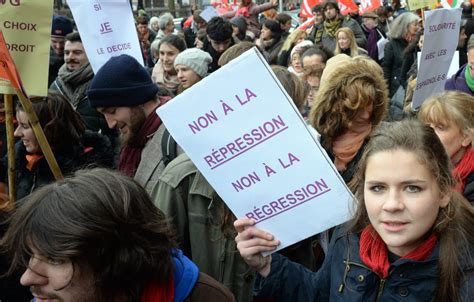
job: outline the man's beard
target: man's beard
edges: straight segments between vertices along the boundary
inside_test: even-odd
[[[128,131],[126,135],[121,135],[121,143],[122,147],[127,146],[137,146],[141,138],[139,135],[139,133],[144,124],[146,117],[144,110],[140,107],[132,107],[131,110],[130,124],[128,126]]]

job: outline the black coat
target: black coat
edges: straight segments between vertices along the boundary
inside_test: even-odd
[[[93,166],[112,167],[114,155],[109,139],[101,134],[89,131],[87,131],[82,138],[82,145],[72,146],[58,150],[52,150],[63,175],[67,175],[81,168]],[[46,160],[44,157],[39,160],[32,171],[28,171],[26,157],[27,153],[26,149],[20,140],[15,146],[16,170],[16,198],[18,200],[28,195],[36,189],[52,182],[55,180]],[[7,183],[7,156],[5,156],[0,164],[0,181]]]
[[[389,87],[389,97],[393,96],[398,88],[401,84],[400,79],[402,67],[404,56],[404,50],[408,44],[404,39],[392,39],[386,44],[384,52],[384,58],[382,64],[384,75],[385,78]]]

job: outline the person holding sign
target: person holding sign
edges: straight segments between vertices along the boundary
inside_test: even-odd
[[[439,139],[432,129],[415,120],[406,120],[399,122],[387,123],[375,130],[365,152],[352,188],[358,201],[355,216],[351,221],[337,229],[322,267],[318,272],[312,272],[278,254],[263,256],[261,252],[272,252],[280,242],[270,234],[254,226],[255,221],[246,218],[237,220],[234,225],[238,233],[236,240],[239,251],[246,262],[260,274],[256,281],[255,290],[258,297],[272,297],[274,301],[394,301],[402,300],[413,301],[445,301],[448,296],[450,301],[467,301],[474,297],[474,278],[472,271],[474,260],[472,253],[474,246],[474,210],[464,198],[454,190],[455,180],[451,174],[450,161]]]
[[[232,226],[235,217],[212,187],[186,154],[181,154],[166,167],[159,179],[159,184],[151,194],[154,204],[169,217],[178,234],[180,246],[184,254],[191,258],[199,267],[203,271],[223,284],[232,291],[238,302],[252,302],[252,288],[255,274],[246,264],[237,252],[234,239],[235,233]],[[302,81],[295,75],[290,73],[287,69],[280,66],[273,66],[272,69],[299,110],[303,110],[304,99]],[[311,240],[301,244],[304,248],[297,249],[300,256],[297,261],[311,267],[313,263]],[[292,256],[297,254],[294,248]],[[239,55],[236,48],[235,56]]]
[[[421,120],[431,126],[439,137],[454,167],[453,174],[457,177],[458,183],[456,190],[461,193],[474,205],[474,152],[472,146],[472,138],[474,131],[474,97],[462,92],[454,91],[448,91],[436,96],[432,96],[423,103],[421,107],[418,115]]]

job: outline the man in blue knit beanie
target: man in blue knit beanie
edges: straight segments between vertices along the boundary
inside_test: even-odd
[[[132,177],[142,185],[150,194],[157,182],[159,177],[164,169],[163,157],[161,143],[166,128],[154,111],[171,98],[163,93],[164,89],[157,86],[152,80],[146,69],[133,57],[124,54],[112,58],[102,66],[94,77],[87,93],[91,106],[96,108],[104,115],[109,127],[120,131],[121,141],[122,146],[119,157],[118,168],[122,173]],[[181,148],[176,151],[181,154]]]

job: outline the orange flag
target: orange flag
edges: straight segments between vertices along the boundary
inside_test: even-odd
[[[0,29],[0,80],[4,80],[8,82],[12,87],[16,89],[20,89],[21,87],[19,74],[18,73],[13,60],[8,50],[2,31]]]
[[[340,12],[342,15],[346,15],[352,12],[358,12],[359,9],[357,5],[351,0],[337,0],[338,4],[340,11]]]

